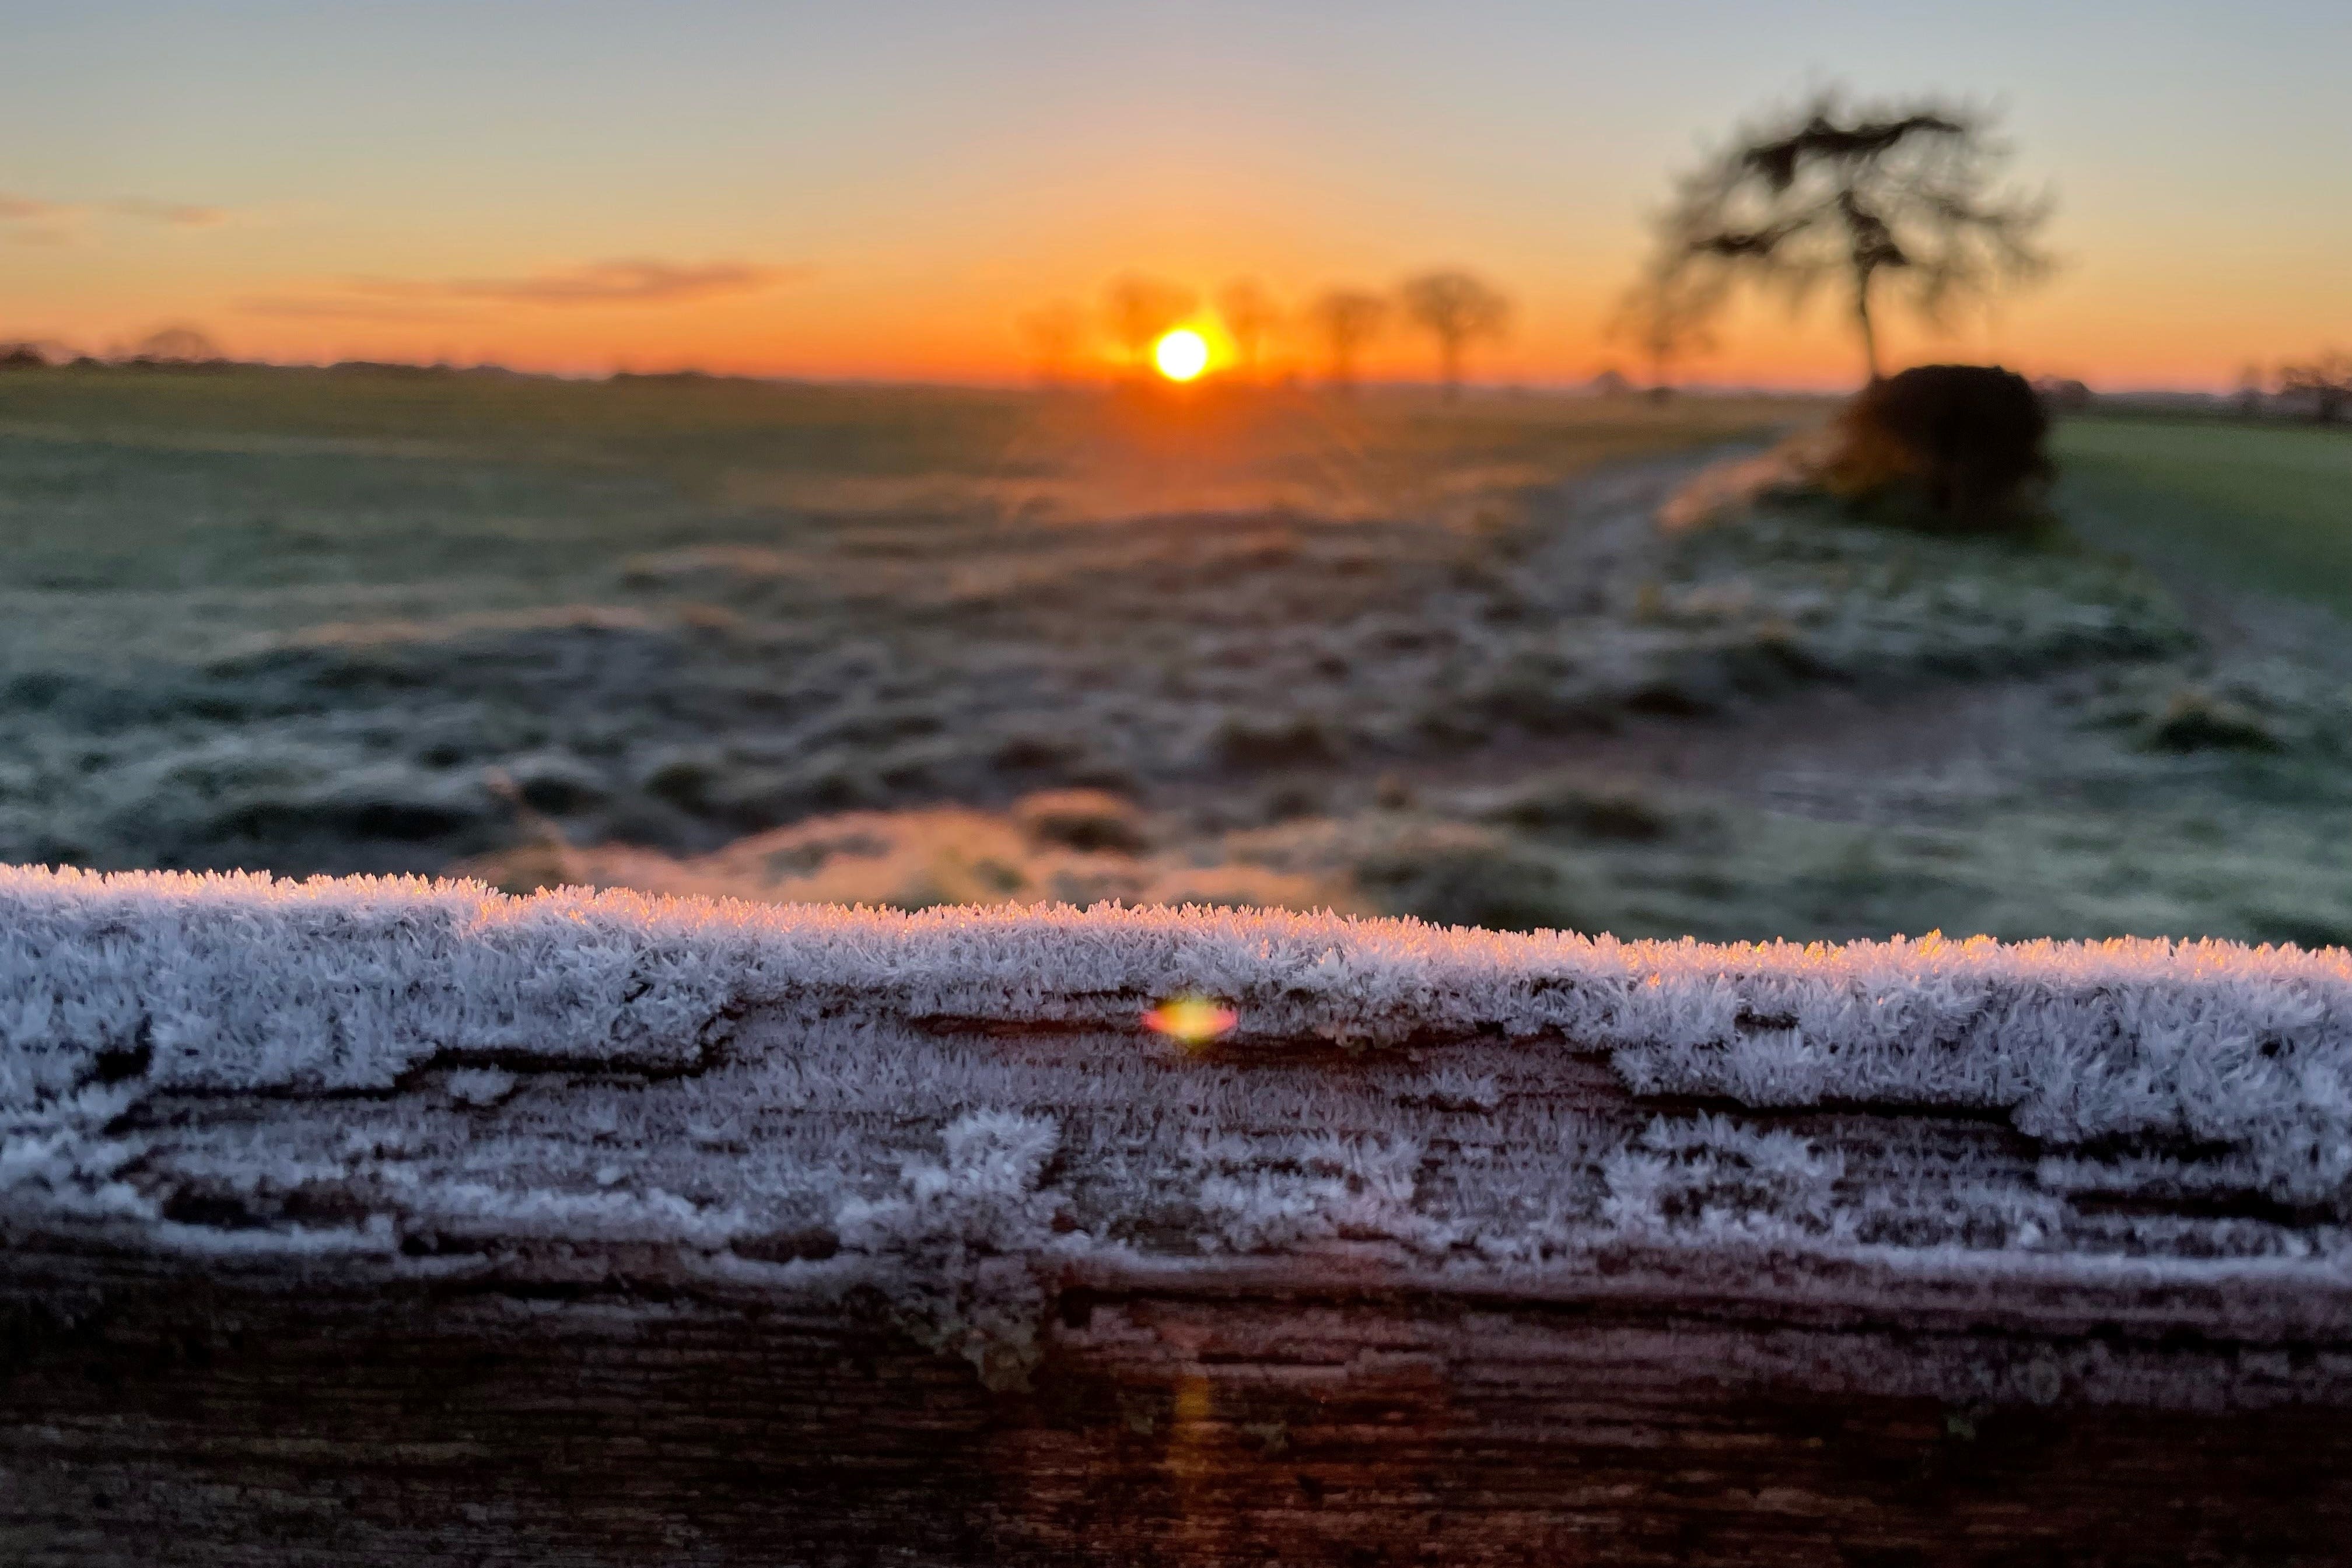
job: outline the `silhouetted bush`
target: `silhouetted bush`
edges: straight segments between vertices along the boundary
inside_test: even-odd
[[[1836,422],[1834,447],[1821,478],[1828,489],[1894,519],[1962,531],[2030,532],[2044,523],[2039,491],[2053,471],[2043,447],[2049,423],[2043,405],[2023,377],[2000,367],[1929,364],[1871,384],[1847,405]]]

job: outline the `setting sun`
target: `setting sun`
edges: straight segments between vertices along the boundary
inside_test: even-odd
[[[1180,329],[1169,332],[1159,339],[1154,348],[1154,362],[1160,374],[1171,380],[1181,383],[1193,380],[1205,370],[1209,358],[1209,346],[1200,332],[1190,329]]]

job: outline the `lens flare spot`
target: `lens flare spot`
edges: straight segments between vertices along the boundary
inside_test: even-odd
[[[1160,338],[1154,348],[1154,363],[1161,374],[1171,380],[1181,383],[1194,380],[1206,369],[1210,355],[1208,344],[1201,333],[1191,329],[1177,329]]]
[[[1230,1033],[1238,1023],[1238,1012],[1224,1004],[1202,996],[1179,996],[1165,1000],[1144,1014],[1143,1020],[1149,1029],[1187,1046],[1207,1044]]]

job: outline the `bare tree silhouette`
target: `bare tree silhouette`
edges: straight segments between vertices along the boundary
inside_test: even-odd
[[[1265,340],[1279,321],[1279,312],[1271,297],[1256,279],[1245,277],[1230,281],[1217,295],[1217,311],[1234,345],[1243,374],[1252,379],[1257,378]]]
[[[2279,390],[2285,396],[2308,400],[2315,421],[2331,424],[2352,402],[2352,354],[2332,350],[2319,354],[2308,363],[2281,366]]]
[[[1066,379],[1085,332],[1085,315],[1078,306],[1066,300],[1054,301],[1024,314],[1017,324],[1020,334],[1031,351],[1040,382],[1055,385]]]
[[[1199,298],[1192,289],[1131,272],[1115,279],[1105,290],[1105,311],[1113,339],[1126,354],[1132,368],[1148,369],[1154,343],[1196,309]]]
[[[200,330],[185,325],[173,325],[154,331],[134,345],[130,354],[134,360],[166,364],[210,363],[223,361],[226,356],[215,341]]]
[[[1355,385],[1357,361],[1363,347],[1385,327],[1390,303],[1381,295],[1355,289],[1342,287],[1327,289],[1307,308],[1307,319],[1326,350],[1328,378],[1333,386],[1345,390]]]
[[[1465,350],[1475,338],[1499,336],[1509,321],[1510,301],[1475,275],[1458,268],[1434,270],[1409,279],[1399,289],[1399,298],[1409,319],[1437,340],[1441,372],[1448,401],[1458,397]]]
[[[1957,300],[2040,278],[2051,263],[2034,241],[2053,205],[2048,198],[1994,187],[2008,149],[1990,138],[1990,116],[1974,108],[1929,100],[1906,105],[1848,105],[1832,90],[1791,113],[1744,128],[1711,162],[1681,180],[1675,200],[1658,223],[1657,275],[1688,280],[1696,300],[1720,307],[1735,280],[1747,276],[1777,289],[1800,308],[1825,279],[1843,278],[1871,380],[1882,375],[1873,292],[1883,273],[1900,275],[1911,308],[1934,326]]]
[[[1674,366],[1691,354],[1710,352],[1717,344],[1711,325],[1721,303],[1715,294],[1681,267],[1652,264],[1622,297],[1610,329],[1610,336],[1632,342],[1649,364],[1652,396],[1663,398],[1672,391]]]

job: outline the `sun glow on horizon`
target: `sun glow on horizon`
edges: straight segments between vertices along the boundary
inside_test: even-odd
[[[1171,381],[1184,383],[1197,378],[1207,367],[1210,356],[1207,342],[1199,331],[1186,327],[1167,332],[1158,340],[1153,350],[1154,363],[1160,374]]]

